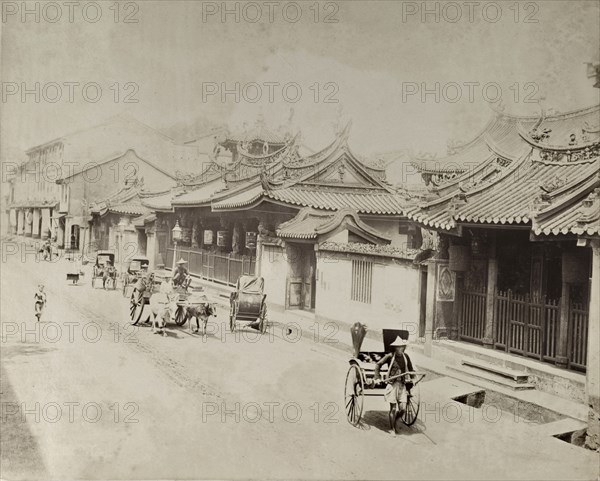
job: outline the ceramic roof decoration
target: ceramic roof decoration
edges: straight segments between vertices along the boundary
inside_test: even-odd
[[[348,145],[348,138],[351,124],[347,124],[329,145],[317,153],[306,155],[299,155],[299,135],[289,137],[283,145],[267,146],[264,151],[252,153],[244,142],[239,142],[234,148],[233,163],[220,171],[220,177],[214,174],[198,185],[186,184],[194,188],[172,198],[172,207],[191,207],[210,206],[213,211],[249,209],[263,202],[282,204],[296,208],[311,207],[317,209],[335,211],[349,207],[361,214],[403,215],[403,201],[385,181],[385,168],[380,165],[370,164],[353,154]]]
[[[470,171],[466,171],[431,188],[426,197],[406,210],[408,217],[426,226],[446,230],[456,229],[460,223],[515,225],[530,225],[536,234],[598,234],[596,189],[600,186],[600,128],[598,124],[600,105],[576,111],[548,116],[543,113],[539,118],[506,116],[497,119],[494,128],[500,121],[506,126],[503,137],[485,132],[483,136],[489,153],[483,152],[479,161]]]

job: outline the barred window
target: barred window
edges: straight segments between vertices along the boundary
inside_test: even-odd
[[[351,300],[371,304],[372,279],[372,262],[360,260],[352,260],[352,271],[351,294]]]

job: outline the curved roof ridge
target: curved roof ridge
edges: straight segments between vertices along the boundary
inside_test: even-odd
[[[557,119],[562,119],[572,117],[577,117],[577,116],[593,112],[595,110],[600,110],[600,104],[595,104],[593,105],[563,112],[559,112],[549,115],[546,111],[545,122]],[[540,114],[531,115],[515,114],[499,111],[492,109],[499,116],[518,121],[528,121],[526,120],[534,121],[540,119]]]

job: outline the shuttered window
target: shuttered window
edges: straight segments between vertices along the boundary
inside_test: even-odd
[[[351,300],[371,304],[372,278],[372,262],[360,260],[352,260],[352,272],[351,295]]]

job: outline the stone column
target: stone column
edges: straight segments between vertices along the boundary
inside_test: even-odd
[[[41,229],[41,238],[44,240],[48,238],[49,236],[49,232],[51,227],[50,214],[50,209],[46,208],[42,209],[41,210],[41,216],[42,220]]]
[[[427,267],[428,271],[427,280],[426,307],[424,355],[431,357],[432,353],[432,344],[434,328],[434,320],[436,313],[436,297],[437,275],[437,270],[438,262],[434,259],[427,262]]]
[[[586,437],[586,446],[592,449],[598,449],[600,446],[600,298],[597,294],[600,290],[600,241],[594,240],[592,243],[592,271],[589,306],[586,382],[586,402],[589,407],[587,436]]]
[[[23,235],[24,231],[24,211],[23,209],[19,209],[18,211],[17,209],[17,229],[16,231],[17,235]]]
[[[40,209],[33,209],[32,231],[32,237],[37,237],[37,238],[41,237],[40,226],[40,222],[41,214]]]
[[[233,226],[231,242],[232,248],[232,253],[235,254],[239,254],[240,252],[240,226],[238,221],[235,221]]]
[[[496,240],[494,235],[491,241],[488,254],[488,271],[486,297],[486,313],[484,337],[482,340],[484,347],[490,348],[494,348],[494,320],[495,316],[494,309],[494,298],[497,286],[497,269],[496,246]]]
[[[155,269],[156,246],[156,242],[157,242],[155,233],[153,229],[146,229],[147,241],[146,257],[149,259],[149,270]]]
[[[191,240],[191,247],[194,248],[198,248],[197,236],[198,234],[198,224],[195,220],[192,225]]]
[[[261,264],[263,257],[263,246],[262,242],[261,235],[257,235],[256,248],[255,274],[255,276],[261,276],[262,268]]]
[[[26,209],[25,214],[24,221],[25,219],[24,226],[24,232],[23,232],[26,237],[31,237],[32,235],[32,220],[33,218],[32,209]]]

